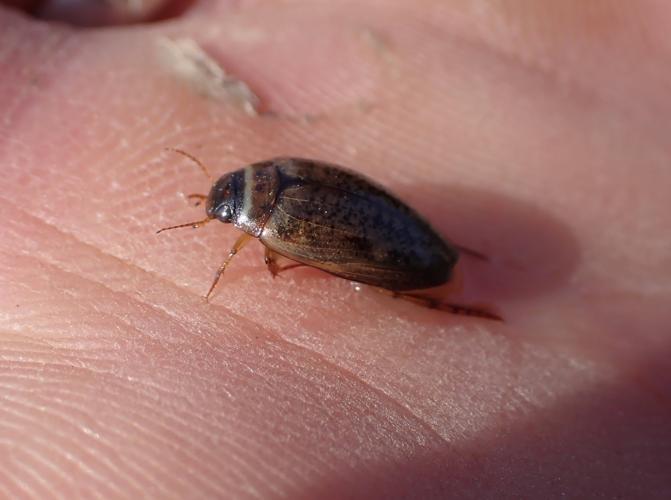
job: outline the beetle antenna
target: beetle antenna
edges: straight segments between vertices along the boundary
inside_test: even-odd
[[[210,180],[213,184],[214,180],[211,174],[205,165],[198,159],[194,156],[180,149],[167,147],[165,150],[177,153],[189,159],[200,167],[201,169]]]
[[[213,219],[210,217],[202,220],[176,225],[163,228],[157,231],[156,234],[158,234],[164,231],[169,230],[186,227],[199,228],[211,221]]]

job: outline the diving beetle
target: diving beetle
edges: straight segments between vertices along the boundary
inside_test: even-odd
[[[289,157],[279,157],[251,164],[222,176],[214,182],[208,195],[194,194],[188,196],[205,202],[206,219],[163,228],[156,233],[184,227],[198,228],[214,220],[232,224],[243,231],[218,270],[205,298],[210,297],[230,261],[251,238],[258,238],[265,247],[265,262],[273,277],[283,270],[300,265],[307,265],[349,280],[373,286],[392,295],[426,306],[459,314],[501,320],[499,315],[484,308],[443,302],[416,292],[452,282],[460,252],[484,258],[477,252],[448,242],[439,235],[422,216],[376,183],[359,174],[337,165],[309,159]],[[192,155],[182,150],[170,148],[197,164],[210,179],[214,181],[205,165]],[[280,267],[277,262],[279,255],[295,261],[293,265]]]

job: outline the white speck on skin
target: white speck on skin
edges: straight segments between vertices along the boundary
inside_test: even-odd
[[[85,434],[90,436],[96,439],[100,439],[100,434],[97,432],[86,426],[82,426],[81,429],[84,433]]]
[[[199,93],[211,98],[228,102],[237,106],[251,116],[258,116],[259,98],[254,94],[246,83],[228,74],[220,64],[206,53],[197,42],[190,38],[174,38],[160,37],[157,42],[160,60],[164,67],[176,76],[190,85]]]

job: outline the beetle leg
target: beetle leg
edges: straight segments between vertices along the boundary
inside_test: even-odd
[[[478,251],[460,245],[452,244],[460,252],[471,257],[486,261],[489,261],[489,257],[482,253]]]
[[[264,261],[267,267],[273,278],[275,278],[279,272],[279,266],[277,263],[277,254],[271,250],[267,247],[265,247],[264,257]]]
[[[284,266],[280,266],[277,262],[279,254],[273,251],[269,248],[265,246],[264,261],[266,265],[267,265],[268,269],[274,279],[280,272],[290,269],[304,265],[304,264],[295,262]]]
[[[196,207],[200,205],[203,201],[207,200],[207,195],[195,193],[187,195],[187,198],[190,202],[193,198],[197,200],[194,205]]]
[[[186,227],[198,228],[203,226],[214,219],[210,217],[199,221],[195,221],[167,227],[161,228],[155,233],[158,234],[164,231],[169,230]]]
[[[391,295],[396,298],[400,298],[427,308],[436,309],[458,315],[478,317],[500,321],[504,319],[497,313],[483,306],[454,304],[441,301],[442,300],[426,296],[404,292],[398,292],[381,289],[381,291]]]
[[[213,282],[205,297],[207,302],[212,293],[220,279],[230,261],[237,253],[252,237],[252,236],[244,232],[236,241],[230,251],[228,255],[222,264],[217,271]]]

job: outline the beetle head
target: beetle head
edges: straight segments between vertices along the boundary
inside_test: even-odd
[[[243,172],[240,170],[221,176],[212,187],[208,196],[206,208],[207,214],[210,218],[215,218],[225,223],[234,222],[242,206],[243,186]]]

